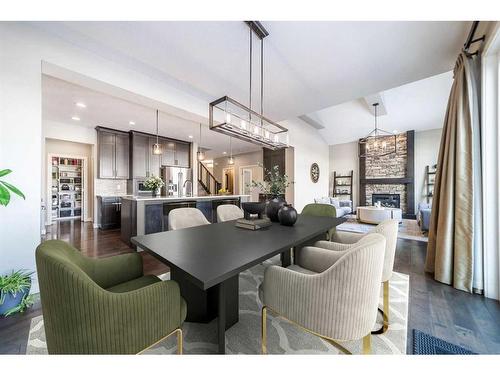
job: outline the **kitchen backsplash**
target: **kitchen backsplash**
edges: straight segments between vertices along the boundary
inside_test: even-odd
[[[95,191],[95,195],[123,195],[127,193],[127,180],[120,180],[100,179],[96,179]]]

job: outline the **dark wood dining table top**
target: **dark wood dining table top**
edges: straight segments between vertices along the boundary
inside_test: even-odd
[[[294,226],[283,226],[278,223],[274,223],[269,227],[255,231],[241,228],[235,226],[235,221],[203,225],[184,229],[137,236],[131,239],[132,243],[149,252],[162,261],[184,272],[191,282],[201,289],[205,290],[271,257],[317,237],[347,220],[340,218],[298,215],[298,219]]]

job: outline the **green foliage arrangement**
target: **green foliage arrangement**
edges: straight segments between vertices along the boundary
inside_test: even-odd
[[[30,289],[31,285],[31,276],[34,272],[26,272],[22,270],[14,271],[9,275],[0,276],[0,306],[4,303],[8,293],[15,297],[18,293],[22,293]],[[33,295],[25,295],[20,304],[6,311],[3,315],[8,316],[19,312],[23,312],[33,304]]]
[[[25,199],[25,197],[23,193],[17,188],[11,184],[5,181],[0,179],[0,205],[6,206],[9,204],[11,197],[11,192],[15,194],[24,199]],[[11,173],[13,171],[9,169],[2,169],[4,170],[0,170],[0,178],[5,176]]]
[[[264,169],[264,181],[257,181],[253,180],[250,187],[259,189],[261,193],[276,196],[280,195],[285,194],[286,188],[292,184],[293,184],[293,181],[289,181],[289,177],[285,174],[281,175],[279,171],[279,166],[275,165],[271,170]]]
[[[156,176],[151,176],[153,177],[149,177],[144,183],[145,187],[150,190],[154,191],[164,186],[164,182],[163,181],[160,177]]]

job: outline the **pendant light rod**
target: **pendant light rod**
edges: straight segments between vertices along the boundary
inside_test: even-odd
[[[373,104],[374,108],[375,120],[375,132],[379,131],[378,130],[377,117],[377,109],[379,104],[378,102]]]
[[[253,51],[252,47],[253,37],[253,32],[251,26],[249,29],[249,108],[252,109],[252,61]],[[251,121],[251,116],[250,119]]]
[[[159,111],[157,108],[156,113],[156,141],[157,145],[159,142],[158,143],[159,138],[158,140],[159,126]]]
[[[261,115],[263,115],[263,55],[263,39],[261,39],[261,54],[260,58],[261,66],[261,79],[260,86],[261,84],[260,102],[261,106],[260,111]]]

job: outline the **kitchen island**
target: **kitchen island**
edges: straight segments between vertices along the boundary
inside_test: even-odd
[[[238,205],[250,199],[250,195],[210,195],[206,196],[183,197],[169,196],[152,197],[148,196],[123,196],[121,202],[121,237],[123,241],[132,246],[130,239],[135,236],[160,232],[168,230],[168,216],[170,211],[176,208],[189,207],[194,207],[200,209],[210,223],[216,223],[216,210],[219,205],[224,204],[234,204]]]

